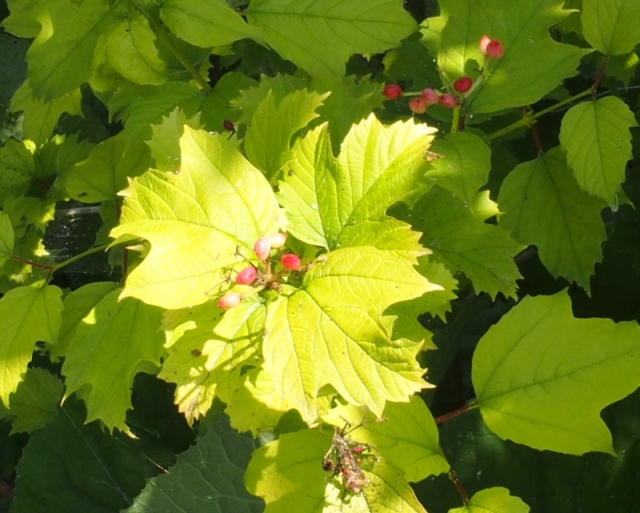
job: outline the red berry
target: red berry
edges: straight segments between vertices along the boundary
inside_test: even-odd
[[[479,45],[480,52],[484,55],[488,54],[487,53],[487,46],[491,40],[487,35],[483,35],[481,38]]]
[[[272,248],[278,248],[282,247],[285,243],[287,237],[286,233],[279,232],[268,237]]]
[[[257,275],[257,271],[255,267],[249,266],[242,270],[236,275],[235,282],[238,284],[244,284],[248,285],[252,284],[255,280]]]
[[[280,260],[282,264],[285,269],[294,271],[299,270],[301,266],[301,262],[300,258],[296,255],[292,253],[288,253],[283,255]]]
[[[453,95],[449,93],[445,93],[440,96],[439,103],[443,106],[447,108],[452,108],[456,106],[457,105],[457,101],[454,95]]]
[[[439,103],[439,95],[434,89],[430,88],[425,88],[421,93],[421,97],[427,105],[433,105]]]
[[[486,50],[488,58],[497,59],[501,58],[504,52],[503,46],[501,42],[497,40],[491,40],[487,45]]]
[[[223,126],[225,130],[230,131],[235,131],[234,123],[229,120],[224,120],[223,122]]]
[[[239,293],[233,292],[229,292],[222,296],[219,300],[217,304],[218,308],[226,309],[231,308],[237,306],[241,301],[241,297]]]
[[[454,82],[453,86],[456,91],[460,93],[464,93],[468,91],[471,87],[473,82],[471,78],[469,77],[461,77]]]
[[[254,245],[254,251],[258,258],[263,261],[267,259],[269,255],[271,248],[271,244],[269,236],[263,236],[256,241]]]
[[[389,84],[384,87],[383,91],[383,95],[390,100],[396,99],[402,95],[403,91],[401,87],[396,84]]]
[[[415,97],[410,100],[409,105],[409,109],[413,112],[417,114],[421,114],[425,112],[427,107],[426,103],[423,99],[419,97]]]

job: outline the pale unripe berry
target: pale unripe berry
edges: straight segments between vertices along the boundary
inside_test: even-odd
[[[483,35],[481,38],[479,45],[480,52],[484,55],[488,54],[487,53],[487,46],[491,40],[487,35]]]
[[[497,59],[501,58],[504,52],[504,48],[501,42],[497,40],[491,40],[487,45],[486,49],[486,53],[488,57],[493,59]]]
[[[453,87],[458,93],[464,93],[468,91],[471,87],[473,82],[471,78],[469,77],[461,77],[454,82]]]
[[[271,242],[269,236],[263,236],[256,241],[254,245],[254,251],[259,260],[265,261],[269,256],[271,248]]]
[[[292,253],[288,253],[283,255],[280,260],[282,264],[285,269],[295,271],[301,269],[301,262],[300,258],[296,255]]]
[[[279,232],[268,237],[271,245],[271,248],[279,248],[283,246],[285,244],[287,236],[286,233]]]
[[[439,103],[443,106],[447,108],[452,108],[456,106],[457,105],[457,101],[455,97],[455,96],[449,93],[446,93],[440,96]]]
[[[422,98],[416,97],[417,98],[412,98],[409,103],[409,109],[413,112],[417,114],[421,114],[425,112],[427,107],[426,103],[425,102]]]
[[[439,103],[439,95],[434,89],[430,88],[425,88],[421,93],[421,97],[427,105],[433,105]]]
[[[217,304],[218,308],[226,309],[231,308],[237,306],[241,301],[241,297],[239,293],[233,292],[228,292],[223,296],[219,299]]]
[[[389,84],[384,87],[383,91],[383,95],[390,100],[396,99],[402,95],[403,91],[399,85],[395,84]]]
[[[242,270],[236,275],[235,282],[238,284],[250,285],[255,281],[257,274],[256,268],[252,266],[248,266]]]

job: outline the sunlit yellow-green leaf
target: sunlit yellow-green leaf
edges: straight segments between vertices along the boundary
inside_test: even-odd
[[[529,513],[530,507],[523,502],[519,497],[511,496],[508,489],[501,487],[496,487],[477,491],[470,499],[468,505],[458,508],[450,509],[448,513]]]

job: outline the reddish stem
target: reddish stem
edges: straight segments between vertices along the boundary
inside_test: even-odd
[[[460,495],[464,505],[467,506],[469,503],[467,495],[462,484],[458,478],[454,470],[450,469],[448,473],[449,478],[453,482],[457,489],[459,494]]]
[[[605,57],[604,61],[602,65],[591,89],[592,89],[593,100],[595,101],[596,90],[598,87],[604,75],[608,61],[608,56],[605,56]]]
[[[538,155],[542,156],[544,152],[543,151],[537,127],[533,122],[529,127],[531,131],[537,151]],[[526,116],[529,111],[526,106],[522,108]]]
[[[50,279],[53,272],[53,266],[51,265],[41,264],[12,255],[12,259],[19,262],[29,265],[33,267],[40,268],[48,271],[48,273],[45,281],[48,283]]]
[[[435,420],[436,424],[440,424],[450,419],[460,415],[468,411],[469,409],[469,405],[464,405],[464,406],[454,411],[441,416],[435,418]]]

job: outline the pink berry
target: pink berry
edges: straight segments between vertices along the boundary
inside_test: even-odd
[[[487,46],[491,40],[487,35],[483,35],[481,38],[479,45],[480,52],[484,55],[488,54],[487,53]]]
[[[439,103],[443,106],[447,108],[452,108],[456,106],[457,105],[457,101],[454,95],[453,95],[449,93],[445,93],[440,96]]]
[[[501,42],[497,40],[491,40],[487,45],[486,50],[488,58],[497,59],[501,58],[504,52],[503,46]]]
[[[249,266],[242,270],[236,275],[235,282],[238,284],[243,284],[248,285],[252,284],[255,280],[257,275],[257,271],[255,267]]]
[[[389,84],[384,87],[383,91],[383,95],[390,100],[396,99],[402,95],[403,91],[401,87],[396,84]]]
[[[421,114],[425,112],[427,107],[426,103],[425,102],[422,98],[418,97],[414,98],[412,98],[409,103],[409,109],[413,112],[417,114]]]
[[[223,296],[219,299],[217,304],[218,308],[226,309],[231,308],[237,306],[241,301],[241,297],[239,293],[233,292],[228,292]]]
[[[434,89],[430,88],[425,88],[421,93],[421,97],[427,105],[433,105],[439,103],[439,95]]]
[[[229,120],[224,120],[223,122],[223,126],[225,130],[230,131],[235,131],[234,123]]]
[[[285,243],[287,237],[286,233],[279,232],[268,237],[272,248],[278,248],[282,247]]]
[[[453,87],[458,93],[464,93],[468,91],[471,87],[473,82],[471,78],[469,77],[461,77],[454,82]]]
[[[280,260],[282,264],[285,269],[294,271],[299,270],[301,266],[301,262],[300,258],[296,255],[292,253],[288,253],[283,255]]]
[[[267,259],[269,256],[271,248],[271,244],[269,236],[263,236],[256,241],[254,245],[254,251],[258,258],[263,261]]]

